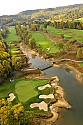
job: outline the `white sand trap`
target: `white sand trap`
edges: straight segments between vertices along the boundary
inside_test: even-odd
[[[45,99],[49,98],[53,99],[54,97],[54,95],[52,94],[48,94],[50,95],[40,95],[39,98],[44,98]]]
[[[38,87],[39,90],[44,90],[47,86],[48,88],[52,87],[48,84],[46,84],[46,85]]]
[[[40,110],[44,109],[42,110],[47,111],[48,111],[48,105],[43,101],[39,103],[34,103],[30,105],[31,108],[38,107],[39,107]]]
[[[10,97],[6,99],[9,101],[13,101],[15,98],[14,93],[10,93],[9,96]]]

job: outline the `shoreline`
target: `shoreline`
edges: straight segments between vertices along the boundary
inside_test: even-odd
[[[79,71],[76,67],[73,66],[71,66],[71,64],[66,62],[66,60],[65,60],[65,63],[63,64],[63,62],[59,62],[57,63],[56,61],[53,65],[54,67],[59,67],[64,65],[70,69],[73,70],[76,76],[76,77],[80,82],[81,78],[80,77],[83,76],[83,73]],[[41,59],[43,58],[44,59],[44,57],[39,55],[39,53],[35,52],[35,50],[32,50],[27,45],[22,45],[23,48],[26,48],[26,51],[25,52],[23,52],[27,56],[28,54],[34,54],[35,56],[39,56]],[[73,62],[71,60],[69,60],[70,62]],[[49,62],[51,61],[48,59]],[[20,48],[23,51],[22,48]],[[82,78],[82,81],[83,81],[83,78]],[[53,60],[54,60],[54,57]],[[68,60],[67,60],[68,61]]]
[[[59,109],[62,108],[70,109],[72,106],[65,100],[64,95],[64,89],[60,86],[59,85],[59,80],[57,76],[53,77],[51,77],[51,79],[49,83],[54,89],[56,93],[53,95],[55,95],[55,99],[58,100],[49,107],[51,111],[51,112],[53,115],[51,118],[47,119],[47,122],[54,122],[52,121],[56,122],[58,120],[59,116]]]
[[[54,89],[53,96],[54,94],[54,98],[53,101],[51,101],[49,106],[43,101],[39,103],[34,103],[30,105],[31,108],[38,107],[39,107],[39,110],[44,109],[42,110],[46,111],[50,110],[51,114],[52,114],[51,117],[49,117],[46,119],[43,118],[43,119],[46,123],[50,124],[50,122],[56,122],[58,120],[59,116],[60,108],[63,108],[70,109],[72,106],[65,100],[64,95],[64,89],[60,86],[59,85],[59,79],[56,75],[55,77],[51,77],[49,80],[48,84],[44,86],[39,86],[38,89],[42,88],[41,91],[44,89],[45,89],[45,87],[50,87],[50,86]],[[48,85],[49,83],[49,86]]]
[[[56,67],[66,66],[66,68],[68,68],[73,71],[77,80],[82,83],[83,81],[83,73],[82,73],[77,69],[75,68],[77,67],[72,66],[72,65],[65,62],[64,64],[62,63],[58,64],[54,63],[53,65],[54,67],[58,66]]]

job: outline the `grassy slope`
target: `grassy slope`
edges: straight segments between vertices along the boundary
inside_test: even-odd
[[[83,30],[71,29],[64,29],[66,30],[62,29],[55,29],[54,27],[48,26],[48,28],[47,28],[49,32],[50,32],[56,35],[64,34],[65,38],[68,39],[76,39],[81,42],[83,42]]]
[[[16,35],[15,27],[14,26],[10,26],[12,27],[9,27],[9,31],[8,35],[6,39],[7,42],[10,43],[13,41],[19,41],[20,39],[20,37]]]
[[[47,48],[51,47],[49,48],[51,48],[49,52],[48,50],[48,53],[55,53],[59,51],[58,47],[54,45],[52,41],[47,38],[46,36],[39,32],[31,32],[32,36],[32,37],[37,41],[35,42],[41,46],[43,50],[47,51]]]

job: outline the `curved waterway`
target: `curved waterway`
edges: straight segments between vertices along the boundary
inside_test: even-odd
[[[53,67],[49,68],[45,70],[44,71],[45,75],[43,77],[47,78],[48,77],[56,76],[57,75],[60,79],[60,86],[62,86],[64,88],[65,92],[65,97],[67,100],[72,106],[72,108],[70,110],[62,109],[61,110],[58,121],[57,120],[57,125],[83,125],[83,84],[81,83],[77,80],[76,79],[74,74],[73,71],[69,70],[68,71],[64,68],[66,67]],[[37,56],[34,58],[33,59],[30,53],[29,55],[30,61],[32,64],[31,68],[32,67],[35,67],[40,68],[46,65],[49,65],[50,62],[46,61],[42,59],[41,59]]]

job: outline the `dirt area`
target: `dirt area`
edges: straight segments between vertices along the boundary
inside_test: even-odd
[[[39,56],[39,54],[33,50],[29,48],[26,44],[22,44],[24,45],[20,46],[20,49],[24,52],[22,53],[26,54],[26,56],[29,54],[31,54],[35,56],[35,55]]]

